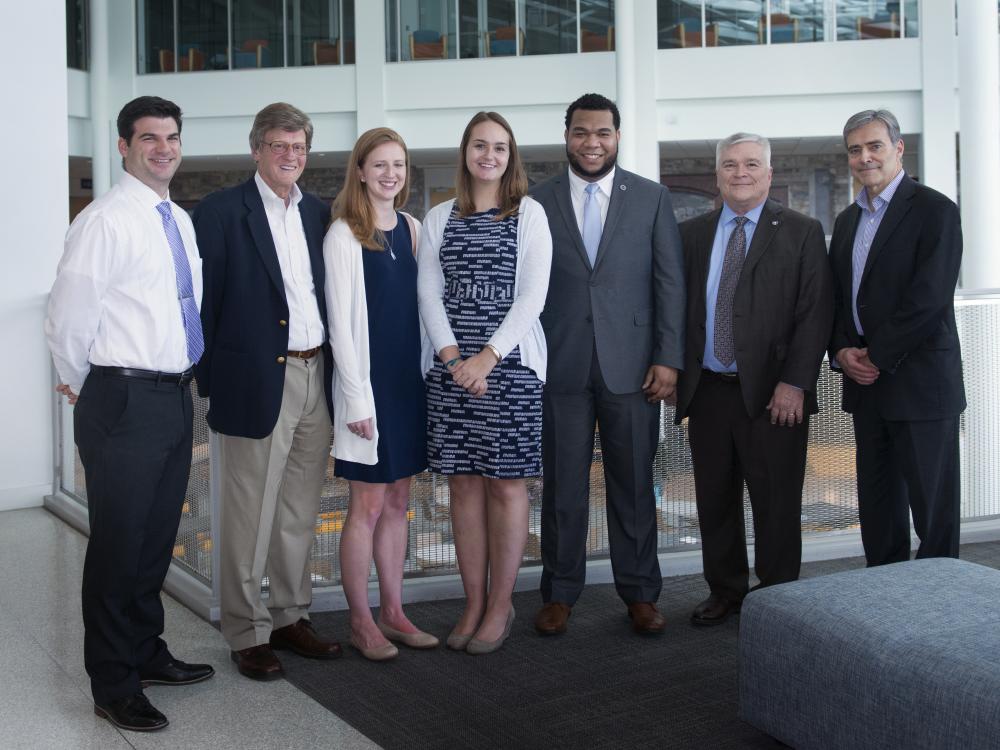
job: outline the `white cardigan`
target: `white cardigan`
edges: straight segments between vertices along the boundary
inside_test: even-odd
[[[378,425],[370,374],[369,332],[362,246],[344,220],[338,218],[329,229],[324,239],[323,250],[326,274],[325,285],[329,337],[334,363],[331,388],[334,417],[334,435],[332,455],[336,458],[368,465],[377,464]],[[370,417],[373,425],[373,438],[368,440],[351,432],[347,425]],[[412,222],[415,232],[414,247],[418,246],[421,224],[410,215],[403,213],[404,218]]]
[[[522,364],[532,370],[541,381],[545,382],[547,358],[546,342],[539,318],[547,294],[552,256],[552,243],[547,217],[541,205],[532,198],[525,196],[520,203],[517,238],[517,252],[513,302],[500,326],[494,331],[488,342],[504,357],[519,345]],[[445,227],[455,202],[453,198],[432,208],[425,217],[418,259],[418,294],[420,315],[435,353],[457,342],[448,320],[444,304],[444,278],[439,256]],[[424,373],[431,368],[432,357],[424,356]]]

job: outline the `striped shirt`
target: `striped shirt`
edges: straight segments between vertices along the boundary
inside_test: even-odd
[[[852,309],[855,323],[858,333],[863,336],[864,332],[859,317],[857,304],[859,288],[871,246],[889,205],[905,173],[902,169],[880,194],[872,199],[870,209],[866,188],[861,188],[854,201],[859,206],[861,213],[854,241],[852,255]]]

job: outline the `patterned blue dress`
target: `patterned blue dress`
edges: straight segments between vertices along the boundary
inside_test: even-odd
[[[420,334],[416,287],[416,265],[407,219],[397,211],[397,225],[386,237],[384,251],[362,249],[369,332],[370,374],[379,431],[376,465],[367,465],[340,459],[335,460],[334,475],[345,479],[373,483],[388,483],[420,473],[426,469],[425,426],[425,396],[420,363]]]
[[[505,479],[540,475],[541,467],[542,384],[533,371],[522,365],[517,346],[493,369],[487,380],[487,394],[475,398],[455,383],[438,358],[427,377],[428,464],[433,471],[444,474],[472,474]],[[444,279],[444,306],[463,358],[479,353],[502,322],[513,302],[517,254],[518,215],[496,222],[496,209],[460,217],[453,211],[445,227],[439,255]]]

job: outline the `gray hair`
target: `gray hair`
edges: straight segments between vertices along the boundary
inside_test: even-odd
[[[279,102],[268,105],[258,112],[254,120],[249,136],[250,147],[253,151],[257,151],[264,146],[264,139],[267,132],[274,129],[278,129],[291,133],[303,130],[305,135],[307,148],[311,147],[313,132],[313,126],[309,117],[302,111],[287,103]]]
[[[762,147],[764,162],[767,167],[771,167],[771,148],[769,140],[762,136],[756,134],[743,132],[738,132],[718,141],[716,148],[716,170],[720,169],[723,152],[729,148],[740,143],[747,142],[755,143]]]
[[[843,130],[844,145],[847,146],[848,135],[852,132],[873,122],[881,122],[887,129],[890,142],[894,147],[900,141],[901,136],[899,124],[897,119],[890,111],[883,109],[877,110],[866,110],[856,113],[847,120]]]

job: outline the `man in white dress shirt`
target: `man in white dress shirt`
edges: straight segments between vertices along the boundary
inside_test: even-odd
[[[207,350],[196,370],[199,393],[209,398],[208,424],[220,436],[221,470],[220,531],[220,625],[241,675],[264,681],[282,676],[282,667],[272,649],[288,649],[305,657],[327,659],[341,655],[340,645],[318,637],[307,618],[311,597],[310,552],[329,455],[331,425],[329,407],[330,350],[327,343],[322,245],[330,208],[316,196],[301,192],[296,183],[305,166],[314,128],[307,115],[289,104],[275,103],[258,112],[250,132],[250,147],[258,169],[249,181],[207,197],[195,208],[194,223],[202,256],[205,300],[201,310]],[[262,602],[261,583],[265,574],[270,582],[268,600]]]
[[[118,116],[119,147],[125,173],[111,190],[91,203],[71,224],[49,303],[45,331],[60,380],[57,390],[75,404],[74,433],[86,479],[90,534],[83,573],[84,662],[91,681],[96,714],[127,730],[146,731],[164,728],[169,721],[144,698],[143,687],[151,684],[188,684],[210,678],[215,671],[206,664],[187,664],[173,657],[161,637],[165,620],[159,593],[169,565],[187,485],[192,455],[192,406],[189,382],[204,347],[198,309],[201,297],[200,264],[192,224],[185,211],[169,200],[168,188],[181,160],[181,111],[173,102],[146,95],[127,103]]]

